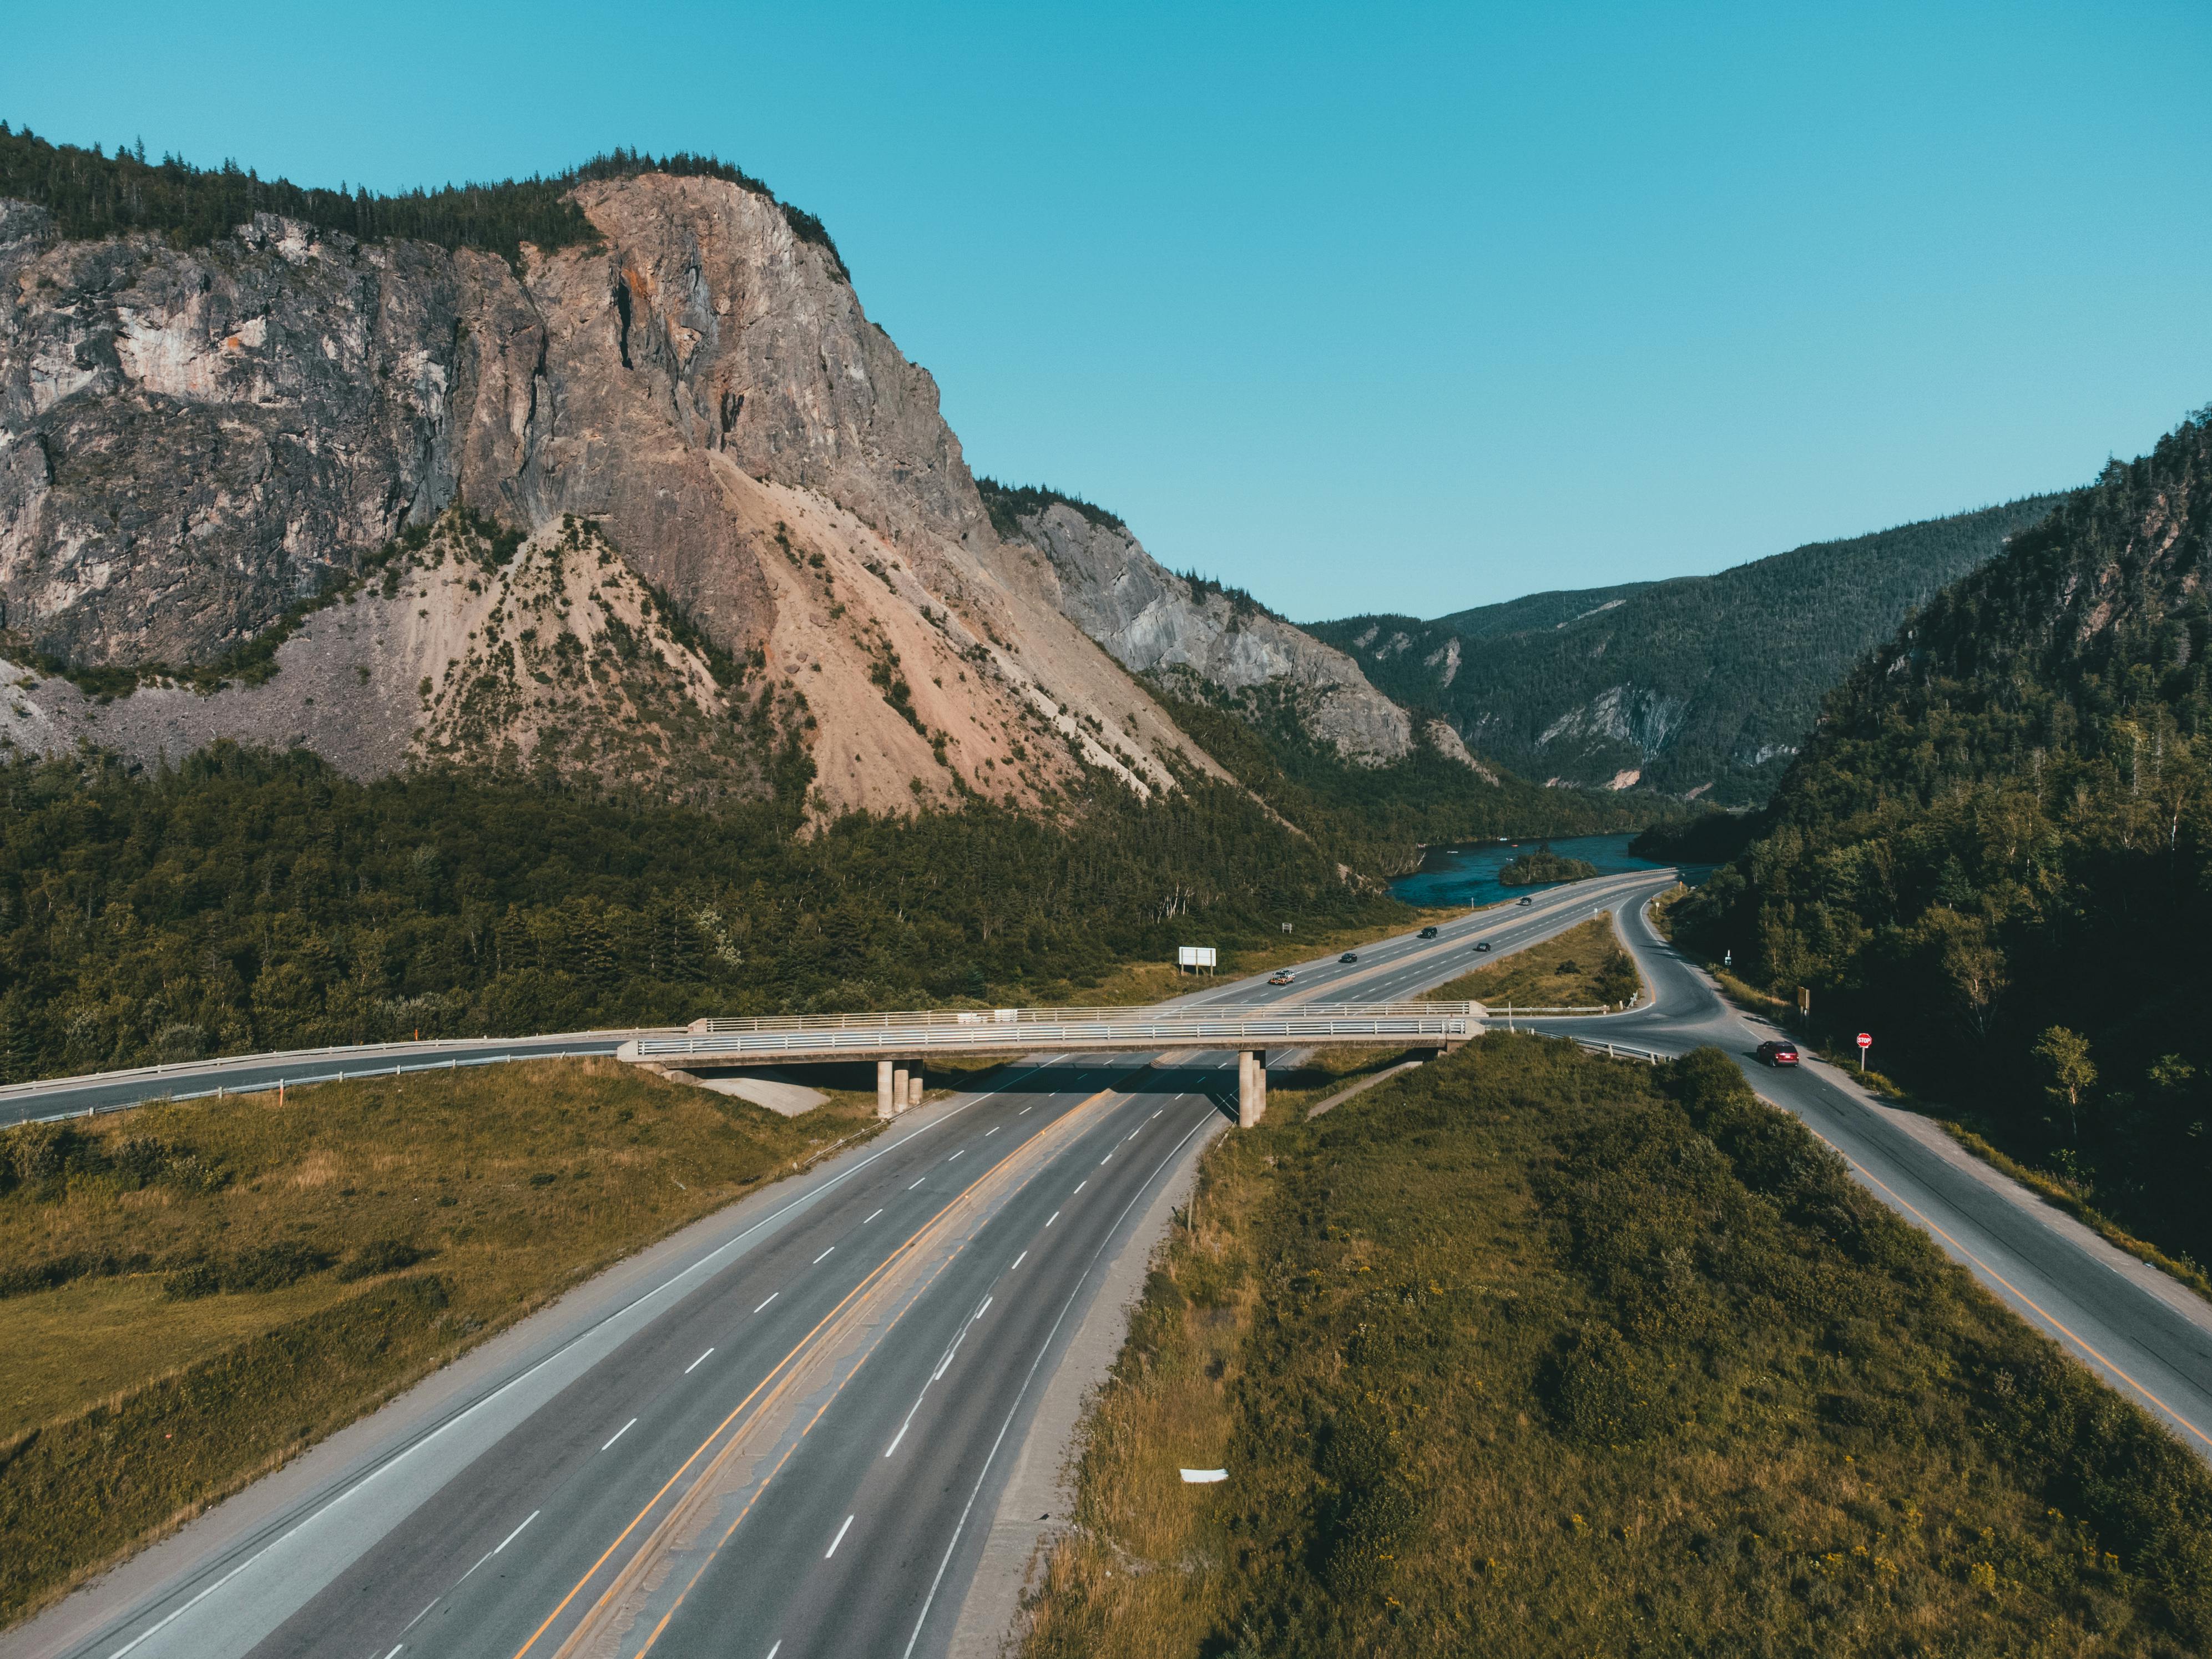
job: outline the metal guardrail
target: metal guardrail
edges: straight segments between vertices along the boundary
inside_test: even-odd
[[[1293,1042],[1430,1038],[1456,1042],[1480,1034],[1483,1010],[1479,1003],[1408,1002],[1376,1005],[1261,1005],[1182,1010],[1054,1009],[1006,1011],[1025,1018],[960,1018],[957,1012],[699,1022],[717,1028],[666,1037],[643,1037],[623,1044],[617,1057],[632,1061],[856,1055],[881,1058],[932,1052],[955,1053],[997,1048],[1121,1047],[1249,1047]]]
[[[90,1073],[64,1074],[0,1086],[0,1102],[62,1089],[103,1086],[147,1079],[207,1076],[254,1065],[270,1065],[297,1060],[304,1063],[317,1057],[348,1054],[428,1054],[480,1048],[490,1041],[517,1043],[617,1039],[677,1031],[686,1028],[667,1026],[631,1027],[499,1038],[448,1037],[246,1053]],[[148,1098],[198,1098],[202,1095],[172,1096],[164,1091]],[[348,1076],[363,1074],[348,1067]]]
[[[1206,1004],[1164,1011],[1142,1006],[1040,1006],[980,1010],[940,1010],[698,1019],[684,1029],[692,1036],[839,1030],[867,1030],[894,1027],[905,1030],[990,1027],[1121,1022],[1136,1017],[1157,1019],[1280,1018],[1287,1006],[1279,1002]],[[1383,1002],[1299,1003],[1286,1005],[1302,1015],[1369,1017],[1443,1013],[1480,1018],[1481,1004],[1408,999]]]
[[[520,1053],[449,1057],[442,1061],[357,1066],[307,1075],[283,1075],[272,1081],[249,1082],[235,1088],[226,1085],[181,1093],[164,1089],[132,1100],[91,1104],[18,1121],[23,1123],[47,1122],[86,1118],[136,1109],[147,1105],[270,1093],[323,1083],[351,1081],[495,1064],[579,1058],[612,1059],[616,1055],[610,1051],[539,1050]]]

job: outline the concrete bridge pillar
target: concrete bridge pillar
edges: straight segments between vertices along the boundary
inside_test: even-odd
[[[924,1071],[921,1062],[915,1061],[910,1073],[908,1081],[909,1096],[906,1104],[918,1107],[922,1103],[925,1088]]]
[[[1267,1101],[1266,1054],[1264,1050],[1247,1050],[1239,1052],[1239,1127],[1244,1128],[1257,1127],[1265,1111]]]
[[[907,1062],[902,1060],[893,1061],[891,1094],[894,1113],[903,1112],[909,1104],[910,1079]]]
[[[890,1119],[897,1110],[893,1092],[893,1062],[888,1059],[877,1061],[877,1115],[879,1119]]]

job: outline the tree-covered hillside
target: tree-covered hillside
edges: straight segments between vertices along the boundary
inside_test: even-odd
[[[1538,779],[1655,789],[1729,805],[1762,799],[1781,775],[1826,694],[1863,653],[1941,587],[1997,554],[2008,538],[2042,518],[2059,497],[2042,496],[1840,542],[1813,544],[1715,574],[1581,592],[1549,592],[1425,622],[1376,615],[1311,626],[1317,636],[1351,653],[1378,688],[1406,706],[1443,712],[1470,744]]]
[[[900,821],[853,816],[801,839],[770,803],[702,813],[458,771],[414,774],[362,787],[301,750],[278,757],[222,746],[158,777],[94,761],[0,766],[0,1070],[6,1079],[228,1052],[432,1035],[509,1034],[740,1013],[926,1005],[957,998],[1063,1000],[1129,959],[1171,960],[1176,944],[1240,945],[1395,915],[1376,884],[1345,878],[1330,851],[1279,823],[1240,790],[1202,784],[1147,806],[1108,781],[1054,820],[981,805]]]
[[[2212,520],[2212,410],[2203,412],[2133,465],[2118,465],[2016,539],[2007,555],[1948,589],[1885,646],[1867,656],[1827,700],[1819,727],[1773,799],[1763,838],[1675,912],[1688,939],[1780,991],[1808,985],[1823,1027],[1873,1033],[1876,1064],[1974,1112],[2008,1151],[2044,1164],[2153,1237],[2212,1261],[2212,686],[2206,585]]]

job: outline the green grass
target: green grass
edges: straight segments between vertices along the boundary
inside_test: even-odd
[[[1797,1123],[1755,1101],[1733,1063],[1711,1049],[1661,1067],[1603,1060],[1559,1042],[1497,1034],[1304,1124],[1284,1113],[1214,1147],[1086,1428],[1073,1531],[1051,1559],[1023,1650],[1030,1659],[1338,1655],[2184,1656],[2212,1645],[2212,1474],[2155,1425],[1996,1305],[1919,1235],[1879,1206]],[[1226,1467],[1225,1485],[1183,1486],[1178,1466]]]
[[[1632,959],[1621,946],[1609,915],[1596,917],[1525,948],[1424,994],[1434,1000],[1475,1000],[1494,1008],[1594,1006],[1629,1000],[1643,988]]]
[[[828,1103],[793,1120],[606,1060],[519,1064],[290,1091],[138,1110],[79,1125],[30,1127],[0,1136],[0,1620],[21,1618],[84,1577],[312,1443],[600,1267],[875,1127],[873,1091],[837,1090]]]

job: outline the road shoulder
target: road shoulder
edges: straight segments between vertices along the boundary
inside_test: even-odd
[[[1097,1293],[1054,1370],[1018,1449],[955,1623],[949,1651],[951,1659],[997,1659],[1013,1647],[1036,1571],[1067,1526],[1073,1500],[1070,1475],[1081,1421],[1093,1393],[1105,1380],[1126,1341],[1129,1316],[1142,1297],[1153,1258],[1165,1239],[1176,1209],[1189,1201],[1200,1157],[1231,1125],[1218,1118],[1207,1131],[1194,1138],[1106,1268]]]

